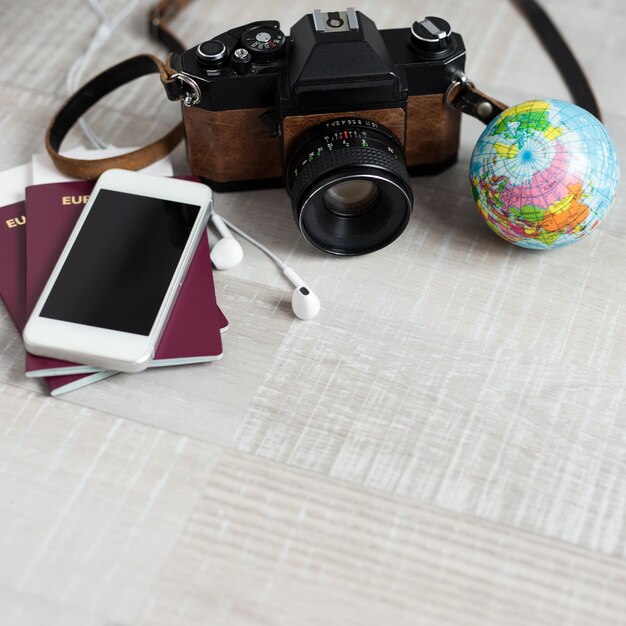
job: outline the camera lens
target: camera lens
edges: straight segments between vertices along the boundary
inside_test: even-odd
[[[389,130],[370,120],[341,118],[328,121],[308,131],[299,141],[288,164],[287,183],[291,193],[294,216],[305,238],[321,250],[338,255],[356,255],[375,251],[389,244],[403,232],[410,216],[413,201],[410,183],[400,143]]]
[[[348,216],[360,215],[369,211],[375,206],[379,198],[380,193],[377,185],[371,181],[354,179],[335,184],[325,192],[324,199],[327,208],[341,217]]]

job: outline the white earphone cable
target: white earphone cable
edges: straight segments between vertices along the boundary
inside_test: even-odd
[[[226,225],[264,253],[273,260],[280,269],[284,270],[288,268],[288,265],[274,253],[265,246],[239,228],[230,221],[220,215],[221,219]]]
[[[317,316],[321,307],[320,301],[316,294],[310,289],[293,268],[288,266],[275,254],[265,246],[226,219],[213,212],[212,219],[214,225],[223,237],[215,246],[211,255],[214,266],[218,269],[229,269],[237,264],[243,255],[240,244],[234,242],[234,237],[229,233],[229,228],[241,236],[268,256],[282,270],[284,275],[295,288],[292,293],[291,300],[291,307],[296,317],[303,320],[311,320]],[[224,246],[228,241],[228,250],[223,254],[215,255],[222,258],[214,258],[214,253],[218,252],[221,246],[224,253]],[[238,251],[238,255],[232,253]]]
[[[115,15],[109,20],[101,4],[96,0],[87,0],[101,22],[85,51],[74,61],[66,77],[66,90],[69,96],[78,89],[83,74],[93,56],[104,44],[119,26],[132,12],[138,4],[138,0],[131,0]],[[81,116],[79,123],[83,131],[91,143],[97,148],[106,148],[109,144],[100,138]]]

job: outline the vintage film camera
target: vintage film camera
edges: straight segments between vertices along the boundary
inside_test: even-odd
[[[378,30],[374,22],[358,11],[351,9],[338,12],[315,11],[295,23],[288,38],[274,21],[257,22],[232,29],[171,59],[171,66],[193,86],[195,95],[187,100],[183,110],[188,156],[193,172],[217,190],[255,189],[283,184],[291,195],[294,217],[304,237],[319,249],[338,255],[364,254],[388,245],[404,231],[412,210],[413,199],[409,176],[439,172],[455,162],[459,143],[460,113],[445,104],[444,94],[456,75],[464,69],[465,49],[462,38],[442,18],[428,17],[409,28]]]

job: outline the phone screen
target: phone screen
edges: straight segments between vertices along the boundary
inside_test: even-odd
[[[124,192],[101,189],[96,197],[88,215],[42,308],[40,316],[48,318],[148,336],[176,269],[201,207],[170,200],[142,196]]]

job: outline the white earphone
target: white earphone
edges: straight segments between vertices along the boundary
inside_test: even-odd
[[[311,320],[319,313],[321,306],[318,298],[291,267],[287,266],[280,258],[259,242],[236,226],[213,211],[210,219],[222,238],[212,246],[211,260],[216,269],[221,270],[231,269],[240,263],[243,258],[243,251],[240,244],[235,240],[229,229],[230,228],[263,252],[273,260],[283,272],[285,276],[295,287],[291,300],[293,312],[299,318],[303,320]]]
[[[312,319],[319,313],[321,306],[319,299],[304,283],[294,270],[289,267],[285,267],[282,272],[295,287],[291,297],[292,308],[296,316],[303,320],[308,320]]]
[[[216,213],[212,211],[210,219],[222,238],[215,243],[212,247],[211,254],[211,260],[216,269],[221,270],[227,270],[235,267],[243,260],[243,249],[237,240],[235,240],[222,218]]]

